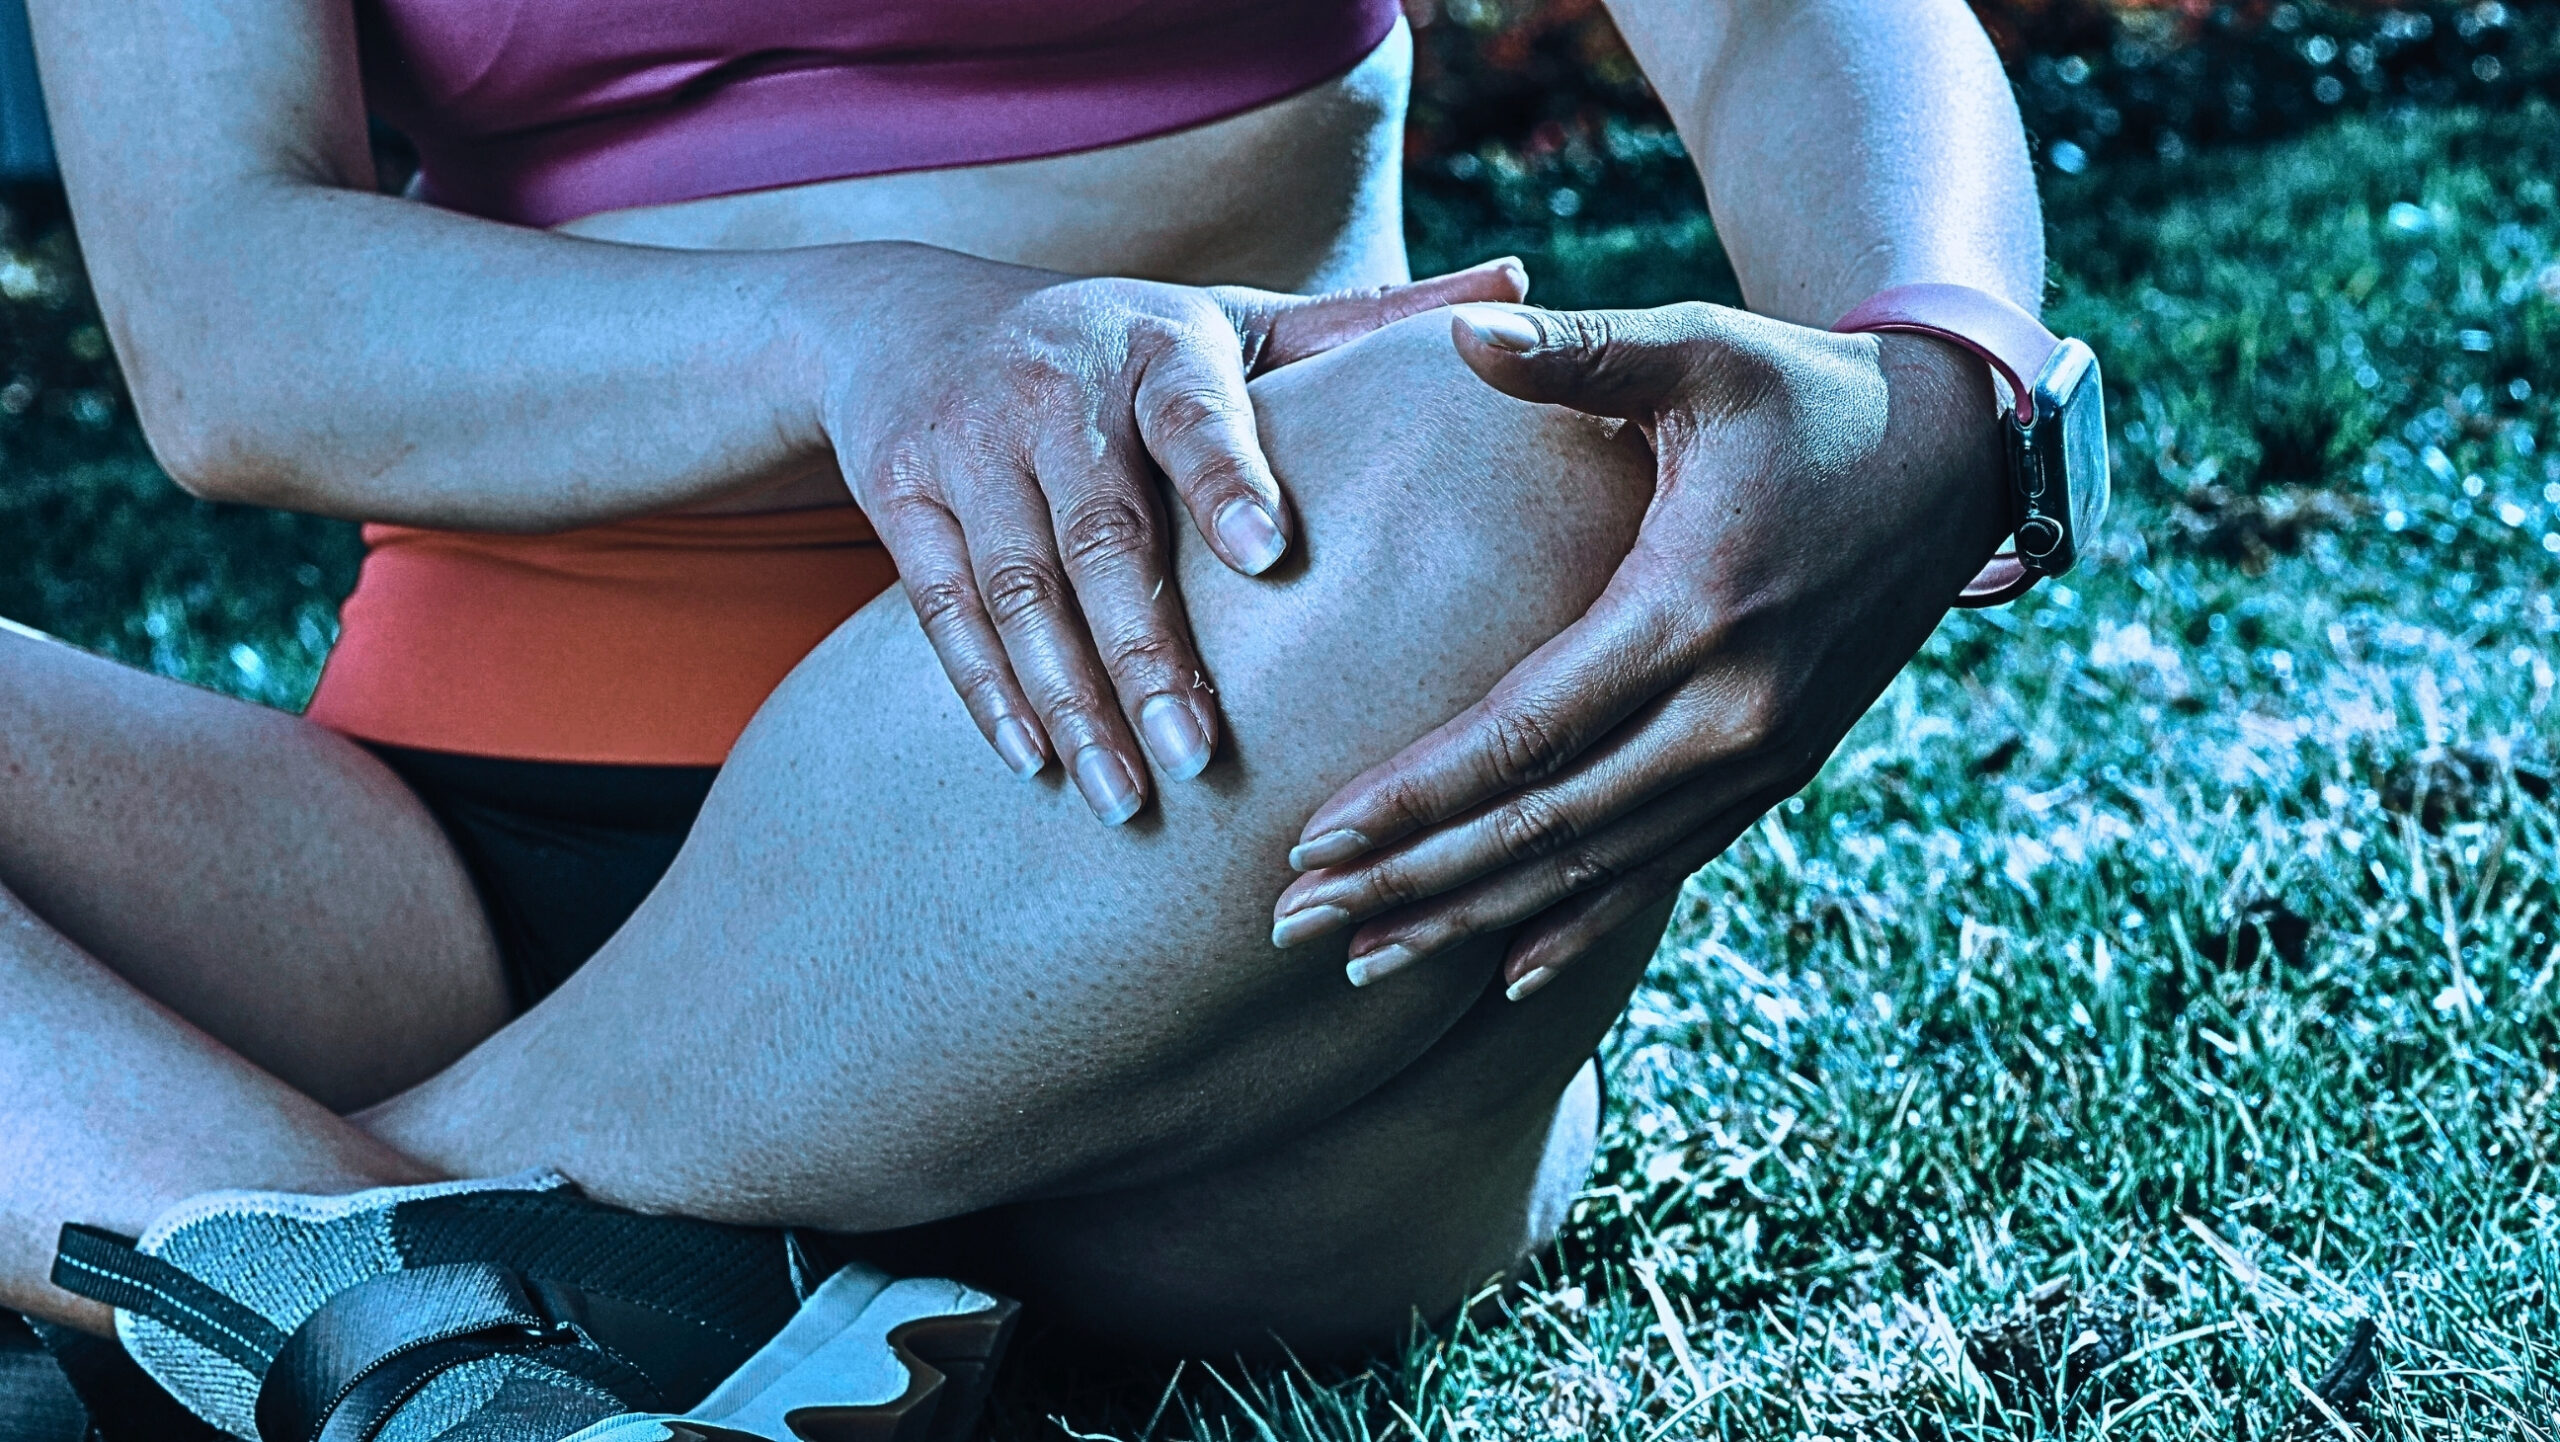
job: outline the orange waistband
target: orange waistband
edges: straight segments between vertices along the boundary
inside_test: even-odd
[[[788,671],[840,623],[896,581],[895,566],[858,508],[844,506],[759,514],[652,517],[537,537],[374,526],[364,530],[368,552],[307,715],[332,730],[389,744],[471,754],[576,762],[701,765],[720,764],[757,708]]]

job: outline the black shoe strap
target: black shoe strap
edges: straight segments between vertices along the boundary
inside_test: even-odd
[[[310,1316],[282,1346],[264,1377],[255,1413],[264,1442],[362,1442],[434,1377],[465,1362],[492,1355],[541,1353],[545,1362],[604,1387],[637,1408],[655,1402],[648,1378],[594,1342],[580,1321],[580,1299],[488,1263],[450,1263],[386,1273],[339,1292]]]
[[[238,1364],[255,1376],[263,1375],[286,1339],[281,1330],[255,1311],[176,1266],[136,1250],[132,1239],[98,1228],[71,1223],[62,1228],[50,1280],[61,1289],[152,1320]]]

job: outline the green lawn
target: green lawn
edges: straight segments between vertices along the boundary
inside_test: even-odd
[[[2560,986],[2560,815],[2553,810],[2554,580],[2560,580],[2560,349],[2560,116],[2543,110],[2348,123],[2274,148],[2055,181],[2058,323],[2091,339],[2109,366],[2121,503],[2096,566],[2007,610],[1953,617],[1815,783],[1693,883],[1672,937],[1608,1052],[1617,1091],[1604,1162],[1545,1278],[1498,1324],[1419,1338],[1404,1357],[1357,1374],[1186,1369],[1177,1377],[1079,1378],[1054,1361],[1008,1389],[1002,1431],[1140,1438],[2237,1437],[2362,1435],[2549,1438],[2560,1423]],[[76,416],[0,432],[14,464],[0,498],[0,610],[208,685],[288,699],[307,683],[352,554],[344,529],[175,501],[107,417],[83,446]],[[1520,236],[1551,303],[1651,300],[1726,283],[1701,222]],[[2317,1410],[2304,1399],[2365,1318],[2375,1325],[2370,1401]],[[1425,214],[1422,264],[1478,248]]]

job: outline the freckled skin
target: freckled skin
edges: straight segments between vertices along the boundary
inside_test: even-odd
[[[1652,486],[1644,453],[1611,426],[1506,399],[1463,372],[1441,316],[1427,316],[1255,383],[1267,445],[1300,506],[1310,544],[1277,578],[1239,578],[1186,537],[1176,574],[1231,707],[1230,750],[1127,827],[1104,831],[1052,772],[1025,786],[987,758],[897,591],[868,607],[794,672],[744,738],[674,871],[628,927],[562,991],[488,1039],[420,1034],[417,1012],[497,1023],[495,974],[400,896],[466,886],[414,803],[360,751],[316,728],[12,636],[0,640],[0,742],[39,758],[39,780],[0,800],[0,880],[127,973],[289,1078],[354,1099],[449,1061],[434,1077],[269,1165],[208,1167],[174,1144],[135,1166],[130,1138],[92,1132],[11,1182],[1,1244],[12,1302],[81,1315],[30,1282],[65,1217],[139,1229],[158,1208],[213,1185],[347,1186],[386,1166],[475,1175],[556,1164],[605,1197],[653,1209],[871,1231],[924,1226],[883,1242],[892,1259],[980,1276],[1127,1342],[1178,1349],[1266,1346],[1270,1330],[1318,1352],[1393,1334],[1414,1307],[1442,1311],[1550,1236],[1592,1145],[1592,1084],[1572,1084],[1650,955],[1661,915],[1629,927],[1528,1007],[1490,989],[1499,944],[1475,945],[1362,991],[1344,981],[1341,942],[1275,951],[1267,917],[1299,816],[1325,791],[1455,707],[1587,603],[1625,547]],[[161,1024],[122,1058],[174,1110],[273,1108],[282,1084]],[[0,1006],[104,1007],[133,993],[103,973],[39,977],[0,941]],[[360,865],[259,866],[216,836],[380,836]],[[49,827],[101,769],[140,779],[105,816]],[[379,986],[441,975],[445,994],[404,1015],[367,1005]],[[259,1007],[335,1004],[330,1026],[269,1027]],[[131,1190],[111,1199],[84,1180],[115,1165]],[[186,972],[154,944],[188,936]],[[297,977],[279,996],[252,967]]]
[[[0,1300],[92,1327],[104,1316],[42,1281],[62,1220],[138,1230],[175,1200],[217,1186],[329,1189],[554,1161],[613,1198],[731,1217],[891,1229],[907,1254],[992,1278],[1122,1339],[1216,1353],[1281,1334],[1305,1353],[1394,1333],[1415,1307],[1438,1312],[1549,1233],[1588,1158],[1594,1101],[1584,1062],[1649,954],[1665,902],[1577,932],[1571,965],[1528,1004],[1499,1001],[1497,929],[1354,993],[1339,936],[1281,953],[1267,939],[1291,844],[1326,795],[1472,702],[1601,593],[1643,519],[1653,471],[1630,437],[1571,413],[1503,399],[1457,366],[1445,322],[1415,321],[1264,377],[1249,398],[1301,529],[1278,569],[1252,582],[1214,564],[1193,527],[1170,523],[1163,547],[1227,728],[1212,765],[1105,832],[1049,771],[1027,788],[996,765],[894,592],[809,657],[751,730],[667,885],[571,986],[512,1024],[468,881],[417,803],[363,752],[314,728],[0,633],[0,847]],[[1114,151],[596,218],[584,236],[492,225],[372,194],[350,10],[329,0],[31,0],[84,253],[153,445],[174,477],[214,498],[475,530],[546,530],[653,512],[834,502],[943,413],[900,380],[1041,367],[975,334],[1024,294],[1147,290],[1126,281],[1375,287],[1405,274],[1394,202],[1402,77],[1368,68],[1262,111]],[[1958,0],[1616,0],[1611,12],[1683,133],[1747,297],[1762,315],[1817,328],[1897,278],[1956,279],[2031,300],[2044,269],[2023,140],[1994,56]],[[1755,537],[1712,503],[1647,536],[1658,550],[1782,570],[1789,554],[1871,555],[1907,540],[1895,510],[1850,505]],[[1816,636],[1913,605],[1908,587],[1823,589]],[[1843,692],[1819,645],[1752,679],[1761,698]],[[1183,353],[1230,363],[1273,331],[1192,328]],[[1064,395],[1074,421],[1124,421],[1131,395]],[[999,500],[1045,515],[1017,478]],[[1973,479],[1932,465],[1930,493]]]

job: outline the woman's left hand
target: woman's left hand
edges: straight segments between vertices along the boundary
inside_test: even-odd
[[[1506,394],[1635,422],[1657,455],[1657,490],[1633,548],[1585,616],[1517,666],[1485,699],[1335,794],[1308,822],[1290,860],[1302,871],[1276,906],[1274,943],[1293,946],[1352,925],[1350,978],[1363,985],[1476,934],[1517,927],[1502,974],[1513,999],[1528,995],[1603,934],[1673,892],[1771,806],[1804,785],[1919,646],[2001,538],[2007,506],[1986,368],[1954,348],[1925,338],[1829,335],[1706,304],[1642,311],[1558,312],[1478,305],[1460,306],[1453,326],[1466,363]]]

